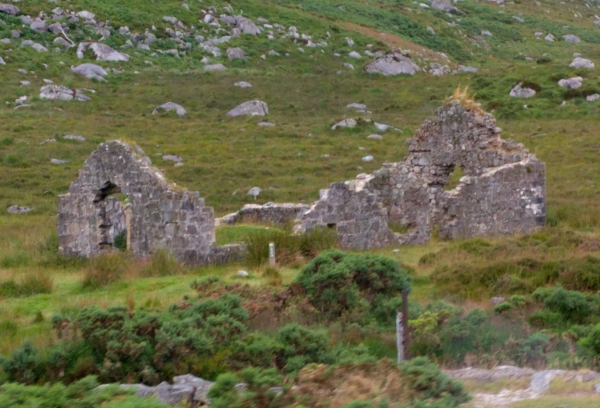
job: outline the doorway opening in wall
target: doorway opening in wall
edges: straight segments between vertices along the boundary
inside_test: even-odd
[[[99,246],[102,251],[113,251],[117,250],[124,251],[129,248],[130,238],[130,229],[131,205],[127,195],[122,193],[120,187],[110,181],[106,181],[101,188],[97,191],[94,201],[99,219],[100,240]]]
[[[328,229],[337,230],[337,224],[333,223],[328,223],[327,226]]]
[[[447,191],[452,190],[456,188],[460,183],[460,180],[465,174],[460,166],[454,166],[449,176],[449,183],[442,188]]]

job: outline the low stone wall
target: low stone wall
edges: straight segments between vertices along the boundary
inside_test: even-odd
[[[216,225],[232,225],[238,223],[246,223],[269,224],[282,226],[292,221],[299,219],[310,207],[304,204],[290,203],[267,203],[263,205],[248,204],[235,213],[230,214],[216,220]]]

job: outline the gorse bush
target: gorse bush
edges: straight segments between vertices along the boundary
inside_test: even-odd
[[[330,250],[319,255],[306,265],[298,276],[296,282],[303,287],[314,307],[322,313],[330,317],[339,317],[342,313],[355,309],[361,300],[369,302],[372,310],[380,308],[385,301],[411,289],[411,280],[406,270],[401,269],[399,265],[395,260],[383,256],[367,255],[346,253],[335,250]]]

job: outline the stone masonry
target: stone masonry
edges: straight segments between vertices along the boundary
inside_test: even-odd
[[[70,185],[69,193],[58,197],[58,225],[59,249],[62,255],[88,257],[113,249],[115,236],[127,230],[127,246],[135,257],[150,256],[154,250],[161,248],[169,249],[180,261],[195,265],[224,262],[240,256],[242,249],[236,246],[216,247],[215,242],[214,213],[212,207],[208,207],[198,193],[180,189],[169,183],[139,147],[133,147],[119,141],[110,141],[100,145],[85,162],[77,180]],[[126,194],[131,203],[124,207],[112,194]]]
[[[283,226],[287,223],[300,218],[310,207],[309,205],[292,203],[274,203],[270,202],[263,205],[251,204],[247,204],[238,211],[227,215],[222,218],[216,220],[216,226],[221,225],[241,223],[247,223],[270,224],[279,226]]]
[[[435,232],[442,238],[464,238],[533,232],[545,223],[545,165],[520,144],[500,137],[501,129],[496,126],[494,117],[475,108],[465,108],[457,100],[440,108],[434,117],[426,121],[411,139],[407,140],[409,153],[403,162],[384,164],[382,168],[370,175],[362,174],[355,180],[339,183],[332,183],[329,189],[321,191],[319,198],[303,216],[296,230],[303,231],[318,227],[328,227],[337,229],[340,248],[359,250],[384,247],[393,244],[421,244],[427,242]],[[459,185],[450,191],[443,188],[449,183],[452,172],[459,166],[464,173]]]

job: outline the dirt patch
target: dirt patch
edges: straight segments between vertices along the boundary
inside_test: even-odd
[[[441,64],[452,66],[452,62],[439,53],[425,47],[413,43],[396,35],[383,31],[349,22],[337,22],[338,25],[348,30],[357,32],[371,37],[378,41],[380,41],[393,48],[405,50],[410,50],[412,56],[421,59],[427,58],[431,62],[437,62]]]

